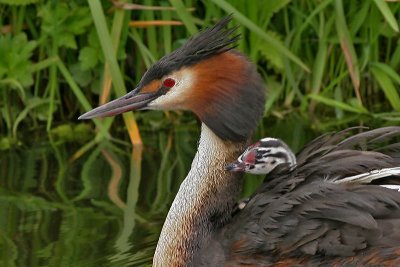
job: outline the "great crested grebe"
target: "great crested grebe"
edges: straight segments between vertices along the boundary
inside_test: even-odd
[[[388,152],[382,148],[382,152],[375,151],[387,141],[400,135],[400,127],[383,128],[357,135],[337,144],[337,136],[320,147],[315,143],[305,162],[298,162],[294,172],[283,176],[278,176],[261,186],[244,209],[234,215],[232,212],[242,188],[242,174],[225,171],[225,166],[236,159],[244,149],[262,116],[265,98],[265,88],[255,66],[243,55],[233,49],[238,36],[234,34],[236,28],[224,30],[231,18],[227,17],[211,28],[190,39],[180,48],[162,58],[146,72],[137,87],[126,95],[82,115],[80,119],[109,116],[132,110],[154,109],[163,110],[191,110],[202,120],[201,133],[198,149],[187,177],[182,183],[169,211],[158,242],[153,261],[154,266],[238,266],[339,265],[348,264],[354,266],[363,264],[386,265],[400,265],[400,196],[398,192],[375,185],[339,184],[323,179],[325,174],[340,179],[374,170],[399,166],[399,142],[388,147]]]

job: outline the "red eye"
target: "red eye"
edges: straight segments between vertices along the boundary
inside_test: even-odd
[[[175,80],[170,78],[168,78],[164,80],[163,85],[168,88],[172,88],[175,84]]]

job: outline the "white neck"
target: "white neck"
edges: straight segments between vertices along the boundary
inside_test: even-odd
[[[222,140],[218,137],[203,123],[198,149],[189,172],[185,179],[182,183],[169,211],[165,222],[162,229],[153,260],[153,266],[187,266],[192,260],[194,255],[201,247],[204,242],[209,238],[210,234],[214,232],[225,223],[230,218],[231,210],[241,191],[242,185],[242,179],[240,174],[225,171],[226,164],[236,159],[239,154],[243,151],[244,144],[240,143],[234,143]]]

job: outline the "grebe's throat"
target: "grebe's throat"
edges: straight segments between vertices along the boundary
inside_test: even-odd
[[[235,143],[228,141],[224,141],[219,138],[203,123],[198,149],[189,172],[187,176],[181,185],[176,197],[173,202],[166,219],[158,242],[153,262],[154,266],[187,266],[193,260],[193,256],[207,241],[211,234],[224,225],[230,218],[231,210],[235,203],[241,191],[242,183],[242,175],[237,173],[230,173],[225,170],[224,166],[238,156],[243,149],[245,145],[244,143]]]

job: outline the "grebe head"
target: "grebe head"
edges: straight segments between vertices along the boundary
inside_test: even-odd
[[[234,31],[238,28],[225,29],[231,18],[230,16],[223,19],[215,25],[190,39],[181,47],[170,54],[163,57],[146,72],[136,88],[124,96],[92,110],[82,115],[78,119],[86,119],[116,115],[127,111],[148,109],[165,110],[189,110],[193,112],[221,139],[237,142],[242,142],[248,139],[258,124],[262,116],[265,99],[265,89],[261,78],[254,67],[245,56],[234,50],[235,43],[239,37]]]
[[[227,170],[237,172],[243,172],[255,174],[261,174],[265,175],[271,172],[278,166],[285,163],[289,167],[293,167],[296,163],[296,158],[294,154],[291,150],[286,143],[279,139],[271,138],[267,137],[260,140],[254,144],[250,146],[240,155],[236,161],[229,164],[226,167]]]

